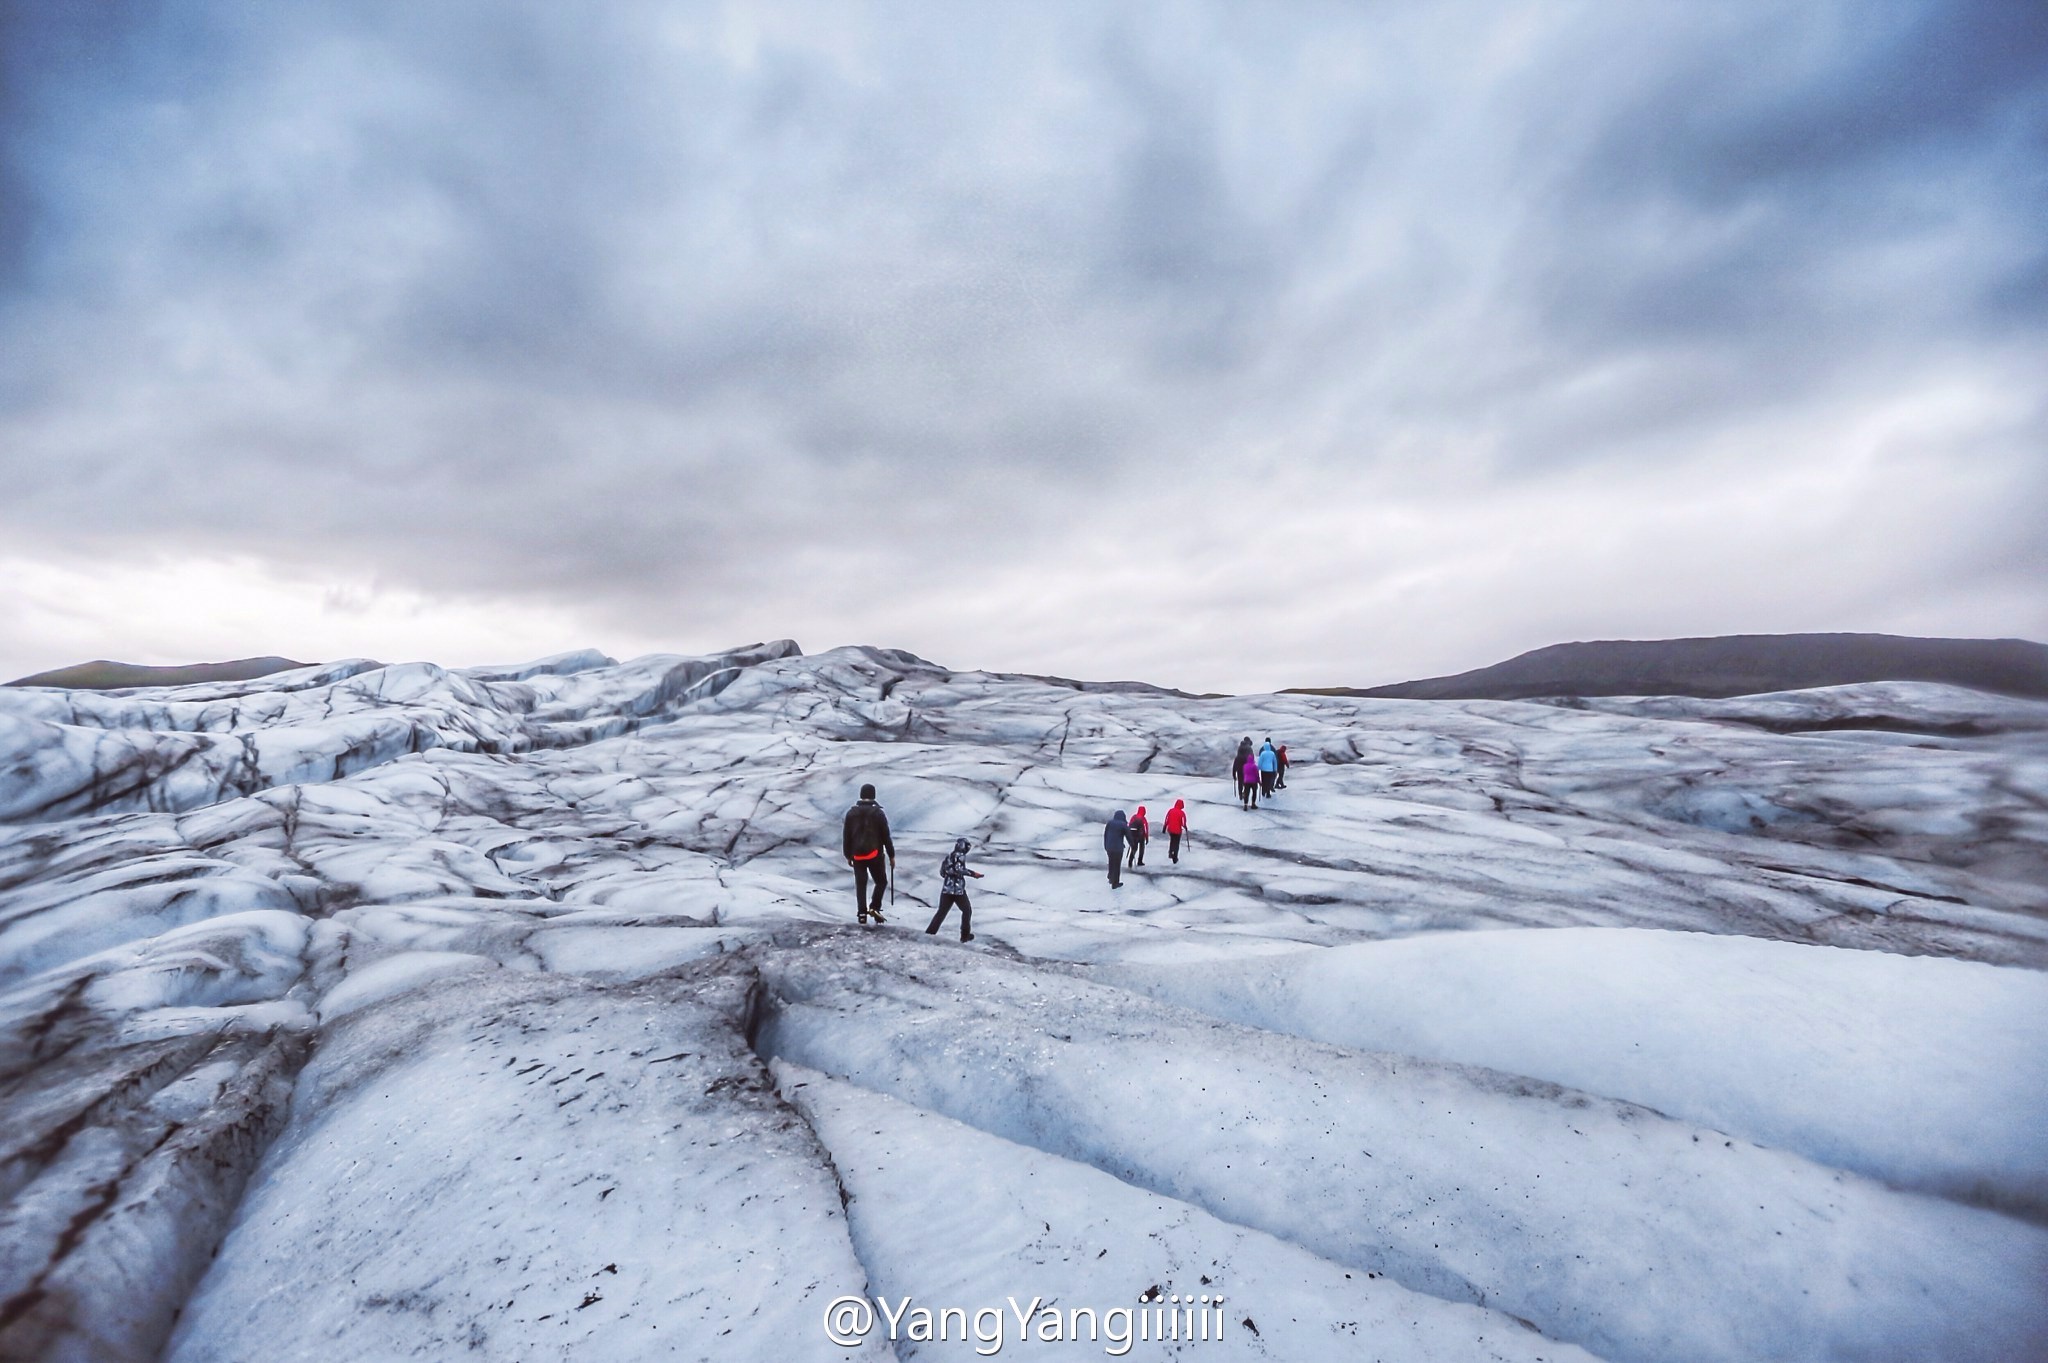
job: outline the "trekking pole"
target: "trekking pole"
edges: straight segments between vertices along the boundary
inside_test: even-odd
[[[892,855],[889,859],[890,881],[890,902],[893,910],[896,903],[896,888],[897,880],[895,860]]]

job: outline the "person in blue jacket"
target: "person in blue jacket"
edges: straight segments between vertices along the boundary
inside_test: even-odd
[[[1269,737],[1257,753],[1257,767],[1259,774],[1261,794],[1269,800],[1273,793],[1279,769],[1278,753]]]
[[[1111,888],[1121,888],[1120,872],[1125,852],[1128,823],[1125,812],[1119,809],[1106,824],[1103,837],[1103,844],[1108,856],[1108,879]]]

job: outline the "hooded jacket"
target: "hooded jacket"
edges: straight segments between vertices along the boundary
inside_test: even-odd
[[[1277,772],[1279,765],[1278,753],[1269,741],[1260,750],[1257,756],[1257,768],[1263,772]]]
[[[1113,857],[1121,857],[1124,851],[1126,833],[1128,825],[1124,811],[1118,810],[1104,827],[1104,848]]]
[[[953,851],[944,858],[941,865],[942,895],[964,895],[966,891],[966,880],[968,876],[966,861],[971,845],[967,838],[956,839]]]
[[[1140,841],[1145,841],[1149,839],[1150,825],[1146,813],[1145,807],[1139,806],[1128,822],[1128,828],[1136,832]]]
[[[1165,817],[1163,827],[1169,835],[1186,833],[1187,819],[1183,800],[1177,800]]]

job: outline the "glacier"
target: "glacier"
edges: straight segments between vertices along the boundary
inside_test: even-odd
[[[823,1317],[837,1299],[1087,1314],[1217,1296],[1221,1338],[1132,1341],[1129,1357],[1703,1360],[2048,1358],[2048,704],[1929,683],[1873,683],[1732,699],[1418,700],[1299,694],[1206,698],[1144,685],[951,670],[895,649],[851,647],[808,656],[786,639],[699,657],[568,654],[503,668],[342,662],[241,681],[115,691],[0,688],[0,1356],[72,1360],[982,1357],[975,1337],[833,1340]],[[855,926],[838,822],[862,782],[876,783],[897,837],[900,879],[887,926]],[[1116,891],[1104,879],[1099,831],[1110,813],[1179,800],[1192,822],[1178,866],[1159,836]],[[975,942],[923,934],[953,839],[973,842]],[[1243,735],[1289,745],[1289,785],[1254,812],[1237,807],[1226,766]],[[1027,1338],[1014,1318],[1003,1355],[1096,1359],[1116,1344]]]

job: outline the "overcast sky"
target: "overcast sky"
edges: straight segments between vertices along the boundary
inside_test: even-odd
[[[947,664],[1230,690],[1385,681],[1467,668],[1562,639],[1835,629],[2048,639],[2048,9],[2036,3],[1056,4],[763,4],[10,0],[0,19],[0,677],[98,656],[159,663],[258,654],[498,662],[580,647],[695,652],[766,638],[900,646]]]

